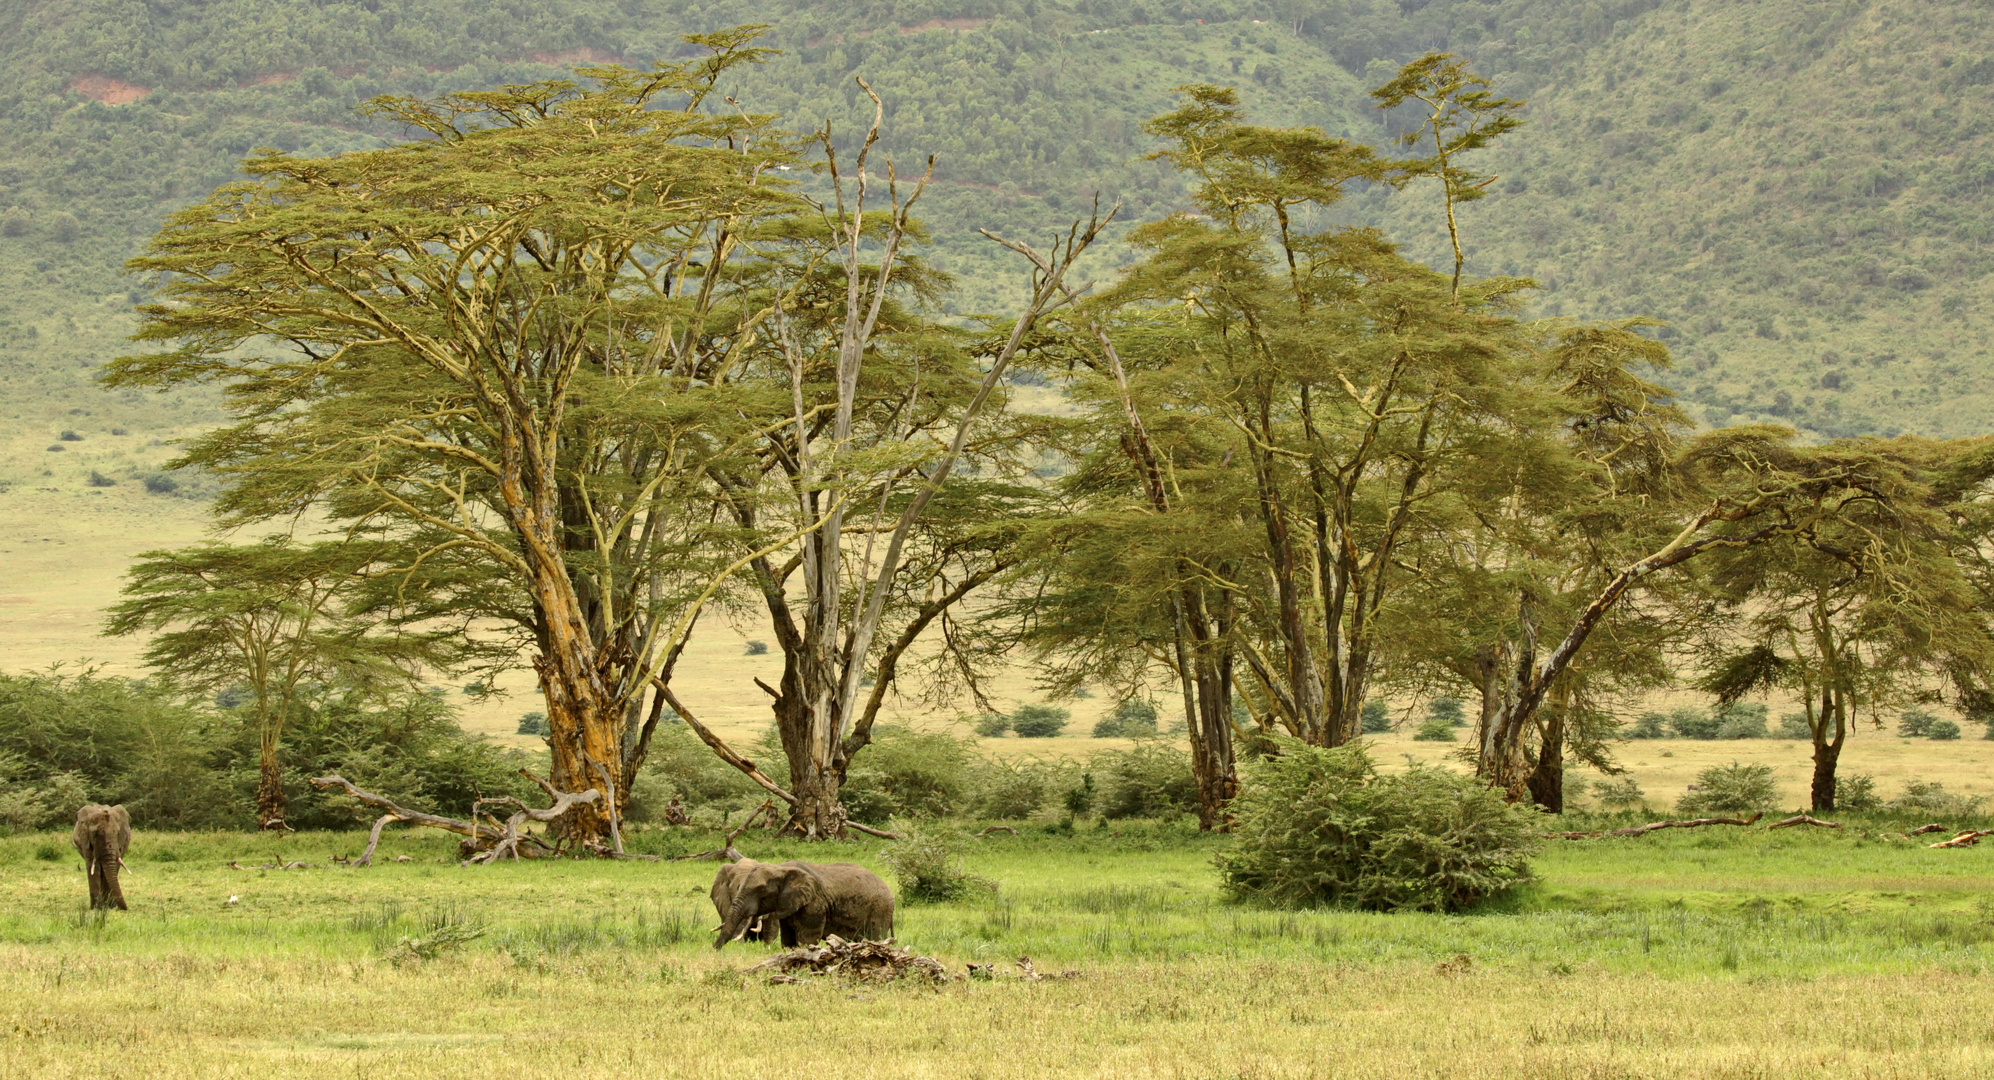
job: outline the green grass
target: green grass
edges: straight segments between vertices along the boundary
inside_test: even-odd
[[[1994,1036],[1983,1019],[1994,987],[1994,848],[1942,850],[1876,836],[1898,822],[1853,820],[1846,832],[1711,830],[1550,844],[1538,862],[1542,881],[1499,905],[1461,916],[1252,910],[1223,903],[1209,859],[1222,840],[1176,825],[1137,823],[975,841],[969,869],[999,881],[999,892],[959,903],[901,906],[899,940],[948,964],[996,963],[998,978],[936,987],[818,982],[776,987],[742,972],[771,952],[759,944],[710,949],[712,863],[565,861],[459,868],[453,839],[422,831],[384,839],[379,866],[347,871],[327,859],[359,848],[358,835],[142,834],[133,842],[127,913],[87,913],[78,861],[60,835],[0,838],[0,980],[0,1077],[235,1076],[747,1075],[1016,1077],[1058,1075],[1189,1077],[1416,1076],[1976,1076],[1994,1069]],[[747,835],[740,846],[758,858],[852,859],[878,868],[879,841],[809,846]],[[718,838],[649,831],[634,846],[653,851],[698,851]],[[1079,978],[1033,984],[1015,975],[1018,956]],[[227,863],[308,862],[312,870],[232,870]]]

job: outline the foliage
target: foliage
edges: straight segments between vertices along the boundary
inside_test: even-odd
[[[1459,699],[1451,697],[1438,697],[1429,702],[1426,715],[1429,720],[1441,721],[1451,727],[1463,726],[1466,722],[1463,705]]]
[[[633,817],[641,820],[655,817],[674,796],[686,807],[710,806],[729,812],[760,803],[768,794],[733,767],[718,759],[682,720],[664,718],[655,730],[644,768],[632,785]]]
[[[1453,723],[1444,717],[1427,716],[1413,734],[1414,741],[1455,741],[1457,737]]]
[[[1533,809],[1505,803],[1500,794],[1470,777],[1418,765],[1398,774],[1379,774],[1360,745],[1327,750],[1287,741],[1280,754],[1253,767],[1243,779],[1231,847],[1216,856],[1224,887],[1235,899],[1287,909],[1331,905],[1381,910],[1457,911],[1507,891],[1531,878],[1528,857],[1538,849],[1540,825]]]
[[[972,808],[977,816],[1013,820],[1029,818],[1043,808],[1054,792],[1069,784],[1073,766],[1063,766],[1031,759],[1001,759],[983,761],[978,766]]]
[[[976,758],[973,741],[942,732],[923,732],[899,725],[879,725],[872,730],[872,746],[849,770],[840,795],[851,818],[867,824],[883,824],[891,817],[926,818],[945,816],[965,810],[973,789]]]
[[[1776,737],[1788,740],[1808,740],[1812,738],[1812,730],[1805,713],[1795,712],[1787,712],[1780,715]]]
[[[1670,711],[1668,718],[1670,728],[1678,738],[1708,740],[1717,738],[1722,721],[1709,711],[1691,706],[1682,706]]]
[[[1958,740],[1961,736],[1961,729],[1959,724],[1953,721],[1944,719],[1938,719],[1933,722],[1927,732],[1927,738],[1939,741]]]
[[[1898,734],[1903,737],[1912,738],[1920,738],[1929,737],[1932,727],[1939,719],[1934,715],[1921,709],[1910,709],[1900,715],[1898,726]]]
[[[918,903],[944,903],[958,900],[978,892],[995,892],[997,883],[970,873],[963,864],[962,855],[966,840],[959,831],[945,825],[902,824],[900,828],[901,838],[881,849],[880,858],[891,868],[899,887],[898,896],[902,901]]]
[[[1898,813],[1910,813],[1957,817],[1977,813],[1985,798],[1946,791],[1942,783],[1935,781],[1914,781],[1907,782],[1904,792],[1886,804],[1885,809]]]
[[[1767,714],[1769,709],[1762,703],[1733,703],[1721,706],[1713,711],[1713,718],[1718,723],[1713,738],[1720,739],[1769,738]]]
[[[1601,806],[1611,809],[1616,809],[1644,805],[1645,793],[1632,776],[1621,776],[1602,780],[1594,789],[1595,798]]]
[[[1144,699],[1128,699],[1118,703],[1114,710],[1096,722],[1091,735],[1096,738],[1139,738],[1157,735],[1158,712],[1154,704]]]
[[[980,714],[973,721],[973,729],[976,735],[987,738],[999,738],[1011,729],[1011,717],[993,711]]]
[[[1380,734],[1392,730],[1389,708],[1383,700],[1373,698],[1366,701],[1360,713],[1360,727],[1362,732],[1368,734]]]
[[[1102,778],[1102,790],[1097,804],[1102,817],[1110,819],[1139,817],[1148,818],[1166,817],[1197,810],[1197,790],[1188,755],[1173,743],[1160,739],[1146,739],[1127,751],[1110,751],[1095,755],[1089,764],[1089,778],[1096,773]]]
[[[518,722],[516,734],[534,736],[546,736],[550,734],[545,713],[537,710],[523,713]]]
[[[1021,738],[1046,738],[1058,736],[1066,725],[1070,716],[1069,710],[1052,706],[1025,704],[1018,707],[1009,716],[1010,728]]]
[[[1659,739],[1668,737],[1670,732],[1668,726],[1670,719],[1666,714],[1653,711],[1641,713],[1626,731],[1626,737],[1630,739]]]
[[[1677,802],[1677,812],[1685,815],[1746,814],[1768,810],[1777,805],[1778,795],[1771,765],[1734,763],[1712,767],[1698,772],[1696,787]]]
[[[1883,805],[1877,791],[1874,777],[1867,774],[1837,775],[1835,790],[1836,805],[1839,809],[1855,812],[1873,811]]]
[[[765,641],[757,640],[748,640],[745,646],[744,655],[751,656],[767,655],[769,651],[769,646]]]

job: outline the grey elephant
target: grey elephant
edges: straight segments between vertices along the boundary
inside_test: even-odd
[[[754,868],[767,865],[752,859],[744,858],[735,863],[723,865],[718,870],[710,895],[724,926],[738,892],[741,880]],[[771,914],[753,920],[738,935],[750,941],[778,941],[780,934],[780,920]]]
[[[783,945],[815,944],[831,934],[850,940],[885,940],[893,935],[894,898],[889,887],[871,871],[853,863],[815,864],[791,860],[780,864],[758,863],[733,875],[733,898],[713,947],[718,949],[741,935],[760,918],[765,934],[771,929],[766,921],[773,917]]]
[[[89,883],[91,908],[127,910],[127,906],[120,887],[119,874],[131,837],[130,818],[124,807],[93,804],[79,809],[72,840],[84,860]]]

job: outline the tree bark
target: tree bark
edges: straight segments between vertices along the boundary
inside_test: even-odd
[[[258,785],[256,790],[257,818],[260,829],[284,829],[287,808],[278,753],[278,733],[273,723],[266,717],[261,731]]]
[[[1833,700],[1831,696],[1823,701],[1823,714],[1815,727],[1813,743],[1813,771],[1810,791],[1812,812],[1831,813],[1836,811],[1836,773],[1839,756],[1846,737],[1846,727],[1838,710],[1831,716],[1827,714]],[[1834,734],[1830,739],[1828,733],[1831,722]]]
[[[1561,814],[1563,810],[1563,769],[1562,754],[1565,734],[1566,710],[1563,706],[1546,711],[1536,765],[1528,778],[1528,788],[1533,802],[1549,813]]]

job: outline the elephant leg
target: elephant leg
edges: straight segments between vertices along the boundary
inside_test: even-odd
[[[793,919],[778,921],[780,943],[785,947],[794,948],[799,944],[797,927]],[[769,939],[774,940],[773,936]]]

